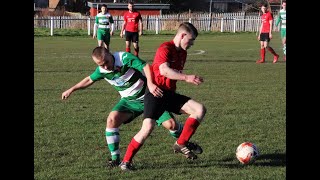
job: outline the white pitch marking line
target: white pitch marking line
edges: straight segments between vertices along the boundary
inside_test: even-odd
[[[205,51],[203,50],[195,50],[195,53],[188,53],[188,55],[199,55],[205,53]]]

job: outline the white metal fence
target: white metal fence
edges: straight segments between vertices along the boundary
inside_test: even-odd
[[[257,32],[259,29],[261,21],[258,13],[246,14],[243,12],[239,13],[215,13],[211,14],[207,13],[191,15],[186,14],[164,15],[148,15],[142,16],[143,20],[143,24],[144,30],[153,31],[157,34],[165,30],[176,30],[180,23],[188,21],[192,23],[196,26],[199,31],[209,31],[232,32]],[[95,21],[94,17],[84,16],[75,17],[67,16],[52,16],[50,17],[34,17],[34,28],[50,28],[51,35],[53,35],[53,30],[58,28],[59,29],[88,29],[88,35],[90,35]],[[113,16],[115,30],[120,30],[123,20],[123,16]],[[278,26],[277,28],[274,24],[273,29],[274,31],[278,31]],[[278,18],[276,14],[274,14],[274,18]]]

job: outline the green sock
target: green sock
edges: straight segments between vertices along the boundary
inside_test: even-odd
[[[106,128],[106,132],[105,132],[107,144],[108,144],[108,148],[111,154],[112,160],[120,160],[120,156],[119,143],[120,138],[119,137],[119,129],[117,128]]]

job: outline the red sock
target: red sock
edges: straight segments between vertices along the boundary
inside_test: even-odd
[[[132,50],[130,48],[126,48],[126,52],[130,52]]]
[[[178,144],[180,145],[184,145],[188,142],[191,137],[195,132],[200,123],[199,121],[193,118],[189,117],[189,119],[188,117],[185,123],[181,134],[177,141]]]
[[[265,58],[265,48],[261,48],[263,49],[260,49],[261,60],[263,60],[264,62]]]
[[[128,145],[126,153],[124,157],[123,162],[131,162],[133,157],[138,151],[142,145],[133,138],[132,139],[129,145]]]
[[[138,57],[139,52],[139,48],[135,48],[137,49],[134,49],[134,55]]]
[[[273,48],[268,46],[267,48],[269,52],[270,51],[274,56],[278,56],[277,55],[273,49]]]

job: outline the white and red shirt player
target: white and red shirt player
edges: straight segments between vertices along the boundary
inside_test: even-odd
[[[271,24],[270,25],[270,20],[273,20],[273,17],[272,15],[269,11],[261,15],[262,25],[263,23],[261,33],[268,33],[270,32],[270,28]]]
[[[133,11],[133,12],[128,11],[126,13],[125,11],[124,17],[123,15],[124,19],[125,23],[126,21],[125,31],[132,32],[138,32],[138,28],[139,20],[143,21],[142,20],[141,14],[137,11]]]

